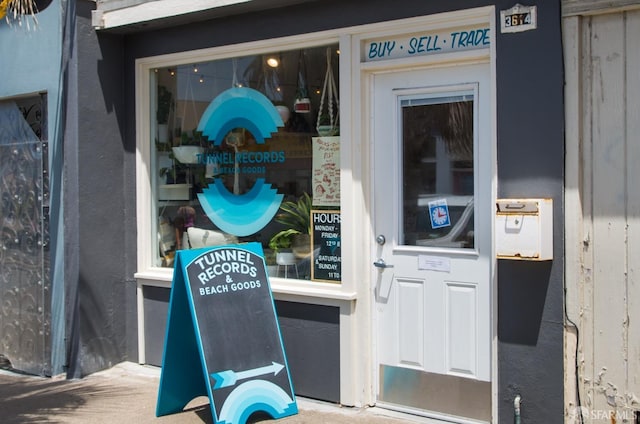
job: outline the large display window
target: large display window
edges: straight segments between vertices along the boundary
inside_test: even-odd
[[[340,135],[338,43],[318,46],[223,58],[158,67],[150,70],[150,140],[151,230],[158,238],[152,237],[153,267],[172,267],[176,250],[254,241],[262,243],[270,276],[337,283],[341,282],[340,225]]]

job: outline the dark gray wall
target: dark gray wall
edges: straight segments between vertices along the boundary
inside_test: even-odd
[[[67,293],[69,377],[79,377],[114,365],[124,360],[137,358],[135,323],[136,286],[133,277],[135,269],[135,198],[134,157],[124,144],[123,130],[125,122],[124,107],[122,37],[106,35],[99,38],[91,26],[90,12],[93,6],[91,2],[81,1],[77,4],[72,73],[76,76],[70,82],[67,104],[69,117],[65,140],[66,176],[65,221]]]
[[[520,33],[499,35],[496,47],[497,66],[498,126],[498,197],[553,197],[554,215],[554,261],[540,263],[500,260],[498,264],[498,339],[499,411],[502,422],[509,422],[513,414],[513,399],[518,393],[523,397],[522,422],[563,423],[563,304],[564,300],[563,277],[564,262],[563,251],[564,116],[562,52],[560,7],[558,2],[538,1],[539,30]]]
[[[147,286],[143,288],[143,302],[145,326],[145,363],[150,365],[161,366],[164,352],[164,343],[166,335],[169,304],[171,290],[167,288]]]
[[[499,11],[514,6],[514,1],[451,0],[446,2],[367,0],[326,0],[290,7],[151,31],[118,36],[101,31],[97,40],[89,28],[84,28],[88,42],[80,57],[79,92],[87,94],[79,114],[78,175],[79,214],[77,231],[80,241],[79,289],[81,317],[93,317],[84,325],[80,344],[89,359],[82,369],[93,370],[106,365],[104,358],[124,357],[134,351],[135,340],[128,324],[135,318],[133,283],[135,248],[134,178],[135,114],[134,63],[135,58],[268,38],[494,4],[499,22]],[[563,210],[562,206],[564,145],[563,132],[563,78],[559,0],[538,1],[538,30],[516,34],[496,34],[498,115],[498,191],[500,197],[551,197],[554,201],[554,261],[546,263],[500,261],[498,265],[498,316],[499,410],[501,422],[511,422],[513,415],[512,400],[517,393],[523,396],[523,422],[562,423],[563,395],[563,356],[562,345],[563,301]]]
[[[339,308],[335,307],[291,302],[276,301],[275,304],[293,386],[296,395],[338,403],[340,399],[340,339]]]

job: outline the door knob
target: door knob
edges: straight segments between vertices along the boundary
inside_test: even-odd
[[[378,268],[389,268],[394,266],[392,265],[390,265],[385,262],[384,259],[380,258],[377,259],[377,260],[373,262],[373,265]]]
[[[385,244],[386,240],[386,239],[384,235],[381,234],[376,237],[376,242],[381,246]]]

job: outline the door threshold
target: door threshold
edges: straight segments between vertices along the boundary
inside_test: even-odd
[[[401,418],[410,421],[425,424],[441,424],[445,423],[466,424],[489,424],[489,422],[462,417],[442,414],[435,412],[429,411],[403,406],[393,404],[389,404],[382,402],[378,402],[376,405],[370,408],[374,413],[381,415],[385,415],[391,418]]]

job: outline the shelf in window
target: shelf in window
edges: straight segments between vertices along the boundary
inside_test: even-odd
[[[158,199],[162,201],[171,200],[190,200],[190,190],[192,186],[191,184],[166,184],[158,186]]]

